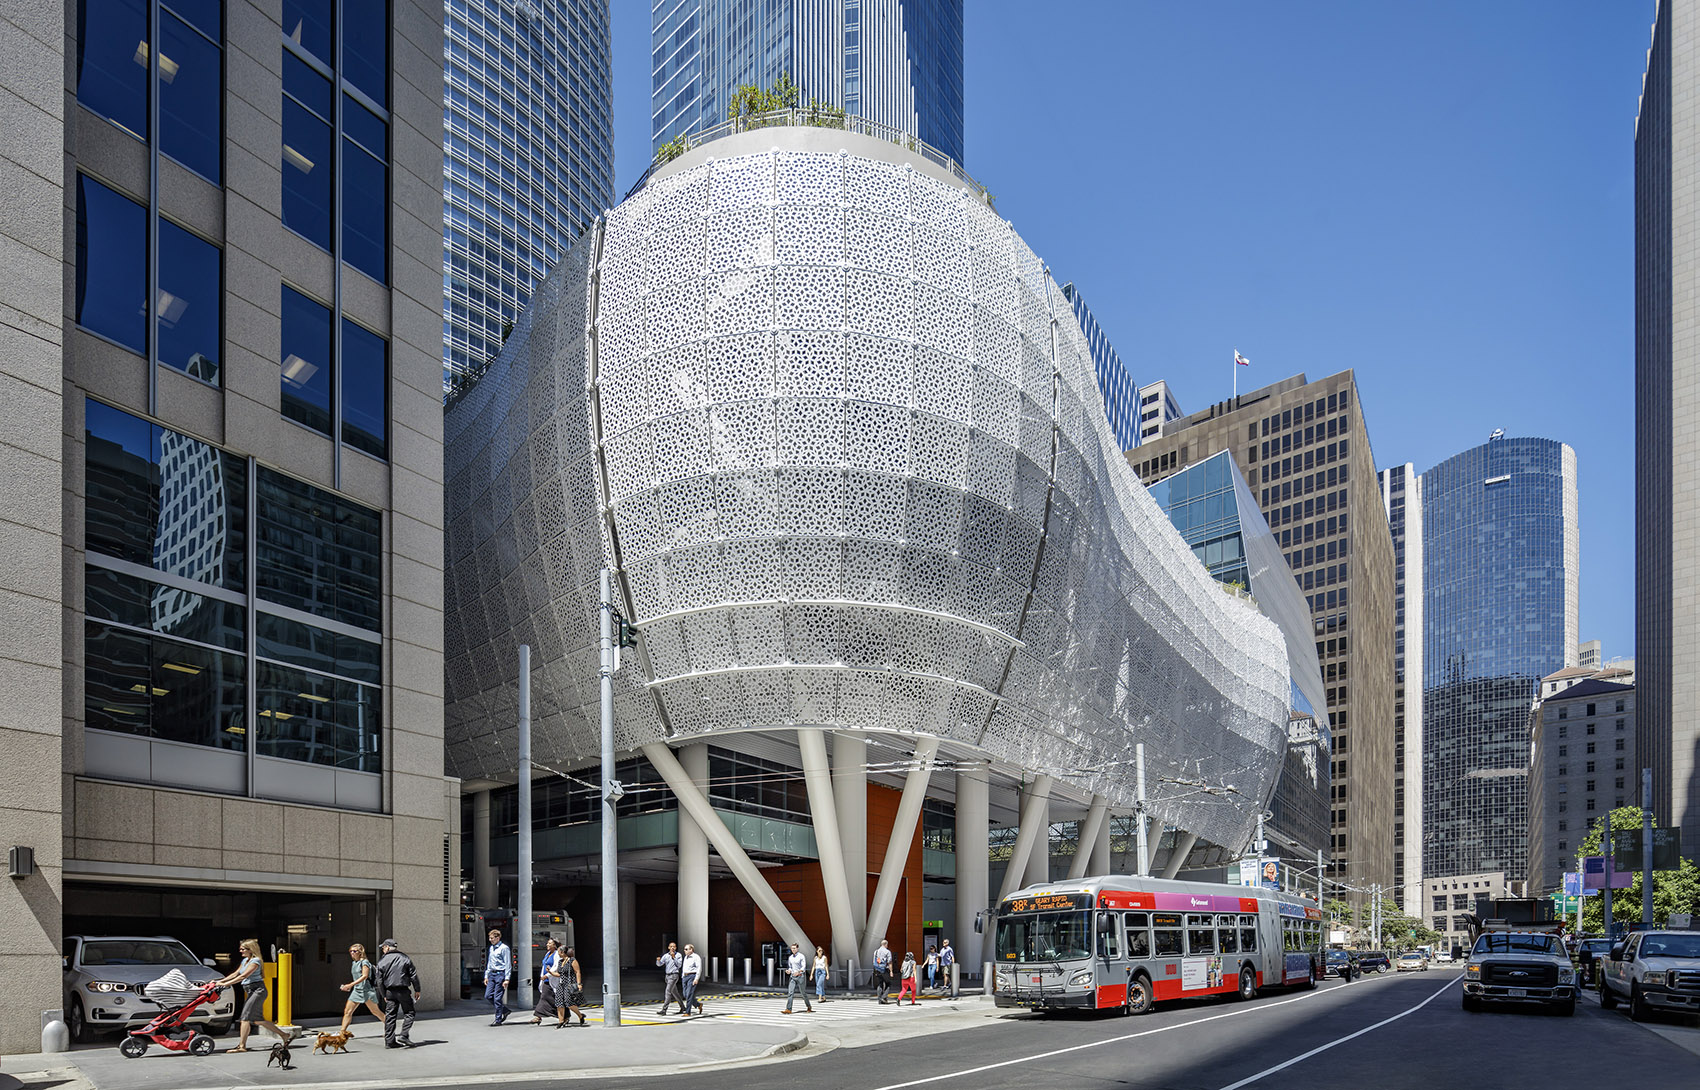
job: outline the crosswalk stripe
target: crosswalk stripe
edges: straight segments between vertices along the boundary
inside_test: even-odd
[[[864,1000],[839,1000],[816,1004],[812,1013],[798,1003],[790,1015],[783,1013],[783,996],[739,996],[735,997],[707,997],[704,1006],[704,1014],[692,1017],[727,1018],[752,1024],[773,1025],[857,1021],[888,1015],[876,1002]],[[624,1006],[621,1012],[622,1024],[633,1025],[675,1024],[690,1021],[682,1015],[671,1012],[661,1015],[657,1008]],[[591,1021],[600,1021],[600,1009],[588,1008],[586,1012]],[[911,1010],[922,1011],[933,1004],[924,1004]]]

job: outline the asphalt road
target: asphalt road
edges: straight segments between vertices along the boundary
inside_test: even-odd
[[[1585,1000],[1569,1019],[1532,1008],[1464,1013],[1457,973],[1432,971],[1325,985],[1313,991],[1272,992],[1250,1003],[1213,1001],[1172,1004],[1144,1017],[1005,1015],[982,1027],[927,1035],[736,1068],[618,1080],[622,1088],[677,1087],[683,1080],[694,1090],[818,1087],[836,1090],[1015,1090],[1062,1087],[1156,1090],[1383,1090],[1470,1087],[1541,1090],[1570,1085],[1694,1086],[1700,1083],[1700,1046],[1675,1043],[1669,1037],[1700,1036],[1691,1023],[1674,1022],[1658,1034]],[[560,1087],[560,1082],[507,1085]]]

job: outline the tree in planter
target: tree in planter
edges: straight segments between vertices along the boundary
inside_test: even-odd
[[[677,158],[689,149],[689,138],[687,133],[681,133],[671,141],[665,143],[657,150],[656,163],[665,163]]]
[[[1700,872],[1688,858],[1683,857],[1678,871],[1654,871],[1653,876],[1653,924],[1662,926],[1673,912],[1700,913]],[[1582,923],[1585,932],[1598,934],[1603,932],[1603,896],[1612,895],[1613,921],[1639,922],[1642,914],[1642,872],[1636,869],[1629,888],[1602,892],[1584,899]],[[1638,807],[1627,806],[1614,809],[1609,816],[1614,830],[1642,827],[1642,810]],[[1600,855],[1605,821],[1603,817],[1593,822],[1581,843],[1579,857]]]
[[[740,121],[757,126],[774,122],[751,121],[756,117],[773,112],[794,109],[799,102],[799,91],[788,73],[782,73],[772,88],[765,90],[754,84],[741,85],[733,93],[729,101],[727,117],[729,121]]]

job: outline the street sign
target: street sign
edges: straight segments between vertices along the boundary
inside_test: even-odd
[[[1614,865],[1618,870],[1640,871],[1643,863],[1643,830],[1638,828],[1613,831]],[[1679,827],[1662,827],[1653,829],[1653,870],[1658,871],[1672,871],[1680,869],[1681,848]]]
[[[1583,887],[1581,872],[1565,872],[1563,876],[1563,895],[1567,897],[1576,897],[1581,895]]]
[[[1599,890],[1607,887],[1606,856],[1586,856],[1583,861],[1583,884],[1585,890]],[[1617,889],[1628,888],[1632,885],[1633,872],[1617,869],[1610,873],[1610,888]]]

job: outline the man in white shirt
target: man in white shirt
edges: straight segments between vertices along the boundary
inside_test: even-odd
[[[874,957],[876,993],[880,1004],[885,1005],[889,993],[893,961],[893,953],[890,949],[888,940],[882,939]]]
[[[486,986],[486,999],[492,1003],[494,1018],[490,1025],[499,1026],[504,1022],[509,1012],[505,999],[512,975],[513,960],[510,948],[502,941],[502,932],[494,928],[489,931],[489,943],[484,979]]]
[[[793,942],[790,947],[791,952],[787,962],[787,1002],[783,1012],[789,1014],[793,1012],[793,999],[800,994],[805,1002],[806,1012],[812,1013],[812,1006],[807,987],[808,960],[800,949],[799,944]]]
[[[696,952],[693,945],[687,943],[684,948],[684,956],[681,968],[681,982],[683,994],[683,1014],[687,1017],[694,1013],[702,1013],[702,1004],[696,998],[695,993],[702,971],[703,964],[700,956]]]

